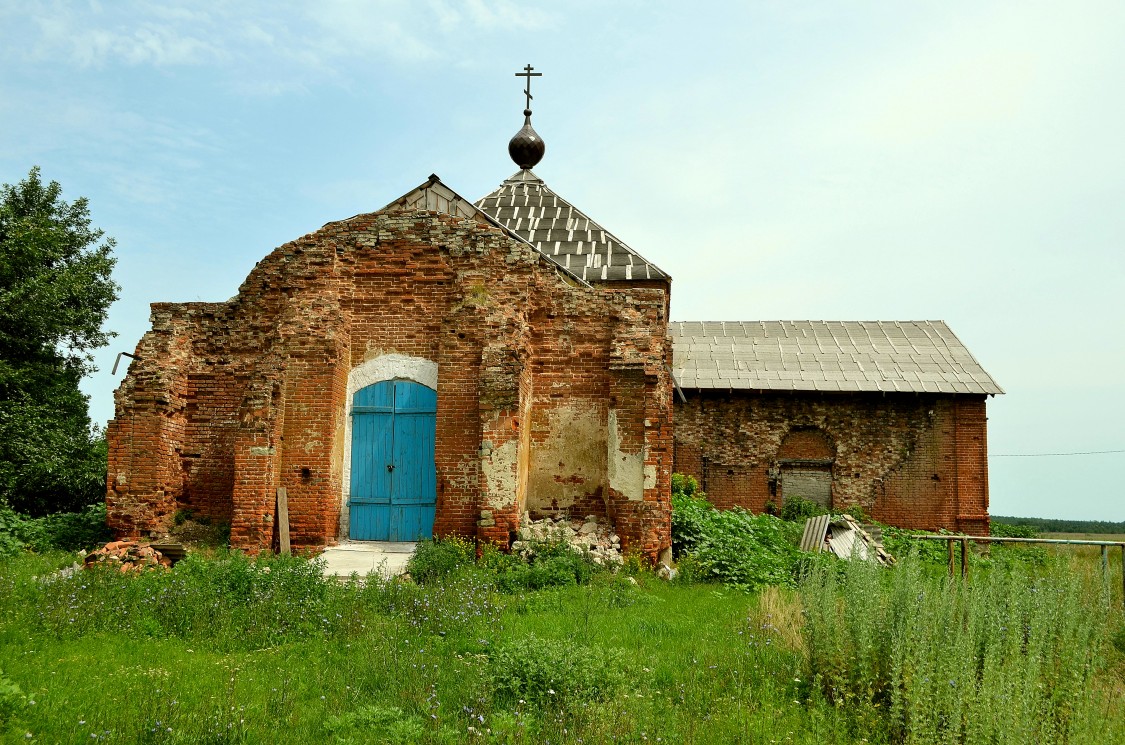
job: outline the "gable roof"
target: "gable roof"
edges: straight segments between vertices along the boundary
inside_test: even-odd
[[[482,219],[487,222],[502,228],[488,215],[480,212],[474,205],[444,184],[436,174],[431,174],[427,181],[385,206],[383,210],[394,208],[411,208],[444,213],[457,217]]]
[[[500,229],[512,238],[523,243],[527,243],[525,238],[467,200],[443,183],[436,174],[431,174],[427,181],[386,205],[379,212],[396,208],[416,209],[443,213],[456,217],[478,220]],[[572,281],[586,287],[590,286],[580,274],[572,271],[554,258],[539,251],[539,256],[555,269]]]
[[[741,322],[670,322],[668,331],[673,343],[673,375],[681,388],[700,389],[793,390],[832,392],[876,391],[884,392],[995,394],[1004,393],[943,321],[882,322],[798,321]]]
[[[531,170],[523,169],[507,179],[499,188],[476,202],[476,206],[535,247],[539,251],[586,281],[599,282],[650,280],[670,280],[669,276],[550,189]]]

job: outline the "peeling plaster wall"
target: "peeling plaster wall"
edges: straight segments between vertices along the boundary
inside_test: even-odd
[[[532,515],[563,513],[578,505],[596,501],[602,501],[601,513],[605,515],[604,498],[607,482],[607,432],[605,407],[594,402],[568,403],[534,414],[532,464],[527,504]]]
[[[485,504],[488,508],[501,510],[513,508],[517,503],[519,482],[518,475],[519,443],[515,440],[510,440],[494,448],[490,442],[482,442],[482,470],[486,481]]]
[[[622,451],[620,434],[618,430],[617,410],[610,409],[609,413],[608,426],[608,476],[609,486],[632,501],[642,501],[646,487],[645,456],[643,452],[629,453]],[[650,488],[655,485],[655,471],[651,471]]]

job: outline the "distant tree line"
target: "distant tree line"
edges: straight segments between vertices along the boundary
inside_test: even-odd
[[[994,515],[990,517],[991,522],[1014,526],[1030,526],[1041,532],[1074,533],[1088,533],[1111,534],[1125,533],[1125,522],[1094,521],[1045,518],[998,516]]]

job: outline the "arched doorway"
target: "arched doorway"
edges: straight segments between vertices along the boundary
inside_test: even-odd
[[[828,436],[817,428],[804,428],[791,431],[783,441],[776,457],[776,463],[780,470],[780,489],[783,502],[796,496],[814,502],[827,509],[832,508],[832,470],[835,457],[835,448]]]
[[[374,383],[354,392],[351,409],[351,454],[349,496],[349,537],[355,540],[412,541],[432,537],[436,503],[435,440],[437,395],[435,390],[414,381],[397,379]]]

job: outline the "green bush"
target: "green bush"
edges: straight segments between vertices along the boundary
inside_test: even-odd
[[[111,538],[106,522],[106,509],[103,502],[86,507],[82,512],[52,514],[37,518],[29,518],[6,507],[0,507],[0,556],[10,555],[21,550],[31,550],[39,552],[54,550],[74,551],[80,549],[89,549],[104,543]]]
[[[11,556],[27,548],[27,535],[29,528],[29,520],[8,507],[0,504],[0,557]]]
[[[704,499],[673,492],[672,541],[681,562],[689,557],[690,572],[693,576],[745,590],[751,590],[763,585],[793,585],[800,560],[799,548],[800,526],[769,515],[754,515],[739,508],[719,511]]]
[[[898,559],[909,556],[916,558],[932,566],[946,566],[948,562],[947,545],[941,541],[916,538],[911,535],[919,531],[914,531],[883,525],[883,546],[890,554]]]
[[[0,729],[7,726],[23,708],[26,704],[26,698],[21,689],[18,685],[3,675],[4,671],[0,670]]]
[[[71,551],[94,548],[110,540],[112,536],[107,525],[106,507],[103,502],[88,506],[80,512],[51,514],[36,520],[40,527],[39,534],[30,546],[37,551],[58,550]]]
[[[594,564],[589,555],[563,541],[550,541],[538,542],[527,542],[518,554],[504,554],[494,550],[483,554],[480,566],[496,577],[499,589],[511,593],[523,590],[535,590],[551,587],[587,584],[601,568]]]
[[[786,521],[803,523],[807,518],[827,514],[828,510],[816,502],[797,496],[792,496],[784,500],[779,516]]]
[[[1023,538],[1039,538],[1039,531],[1033,526],[1029,525],[1016,525],[991,521],[989,527],[991,536],[998,537]]]
[[[673,496],[677,495],[681,495],[689,497],[696,496],[701,498],[705,498],[705,494],[700,490],[698,482],[696,478],[690,475],[679,473],[673,473],[671,480],[671,489]]]
[[[441,579],[460,569],[473,565],[475,561],[475,545],[471,540],[454,536],[420,542],[408,562],[406,570],[415,581],[421,584]]]
[[[607,650],[570,640],[543,639],[530,635],[501,646],[491,653],[489,661],[489,678],[495,700],[506,706],[524,701],[540,705],[561,708],[585,702],[607,700],[625,683],[628,675],[622,654],[614,650]]]
[[[672,543],[674,555],[678,558],[694,550],[704,538],[715,510],[714,506],[702,496],[694,496],[690,493],[674,491],[672,495]]]

